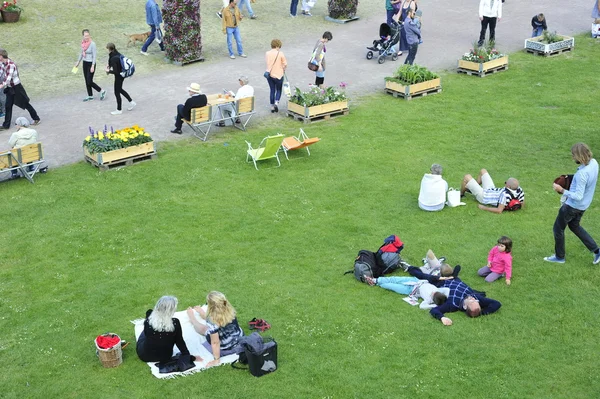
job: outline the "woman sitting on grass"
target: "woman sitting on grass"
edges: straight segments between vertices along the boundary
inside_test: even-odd
[[[191,322],[198,333],[206,336],[207,341],[204,345],[214,355],[214,360],[208,363],[207,367],[218,365],[220,362],[220,357],[232,354],[242,352],[237,340],[244,335],[243,331],[239,325],[236,316],[236,312],[223,293],[216,291],[212,291],[207,296],[207,312],[200,306],[187,308],[187,313]],[[202,319],[206,321],[206,324],[201,323],[196,317],[195,312],[199,314]]]
[[[183,339],[181,325],[178,319],[173,317],[177,307],[178,299],[172,296],[164,296],[159,299],[154,308],[147,311],[144,323],[144,329],[138,339],[136,347],[137,353],[140,359],[145,362],[165,362],[171,360],[173,353],[173,347],[175,344],[183,356],[190,355],[189,351]],[[197,356],[196,359],[201,360]]]

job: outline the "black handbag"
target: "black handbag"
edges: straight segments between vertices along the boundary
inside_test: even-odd
[[[264,337],[263,342],[262,349],[258,351],[254,351],[251,345],[242,344],[244,351],[239,354],[239,359],[232,363],[232,367],[238,369],[248,369],[253,376],[259,377],[277,370],[278,365],[277,358],[277,342],[271,337]],[[239,365],[247,365],[247,367],[240,367]],[[257,335],[259,333],[252,333]]]

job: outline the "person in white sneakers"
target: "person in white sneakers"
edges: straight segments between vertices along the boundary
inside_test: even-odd
[[[430,169],[430,173],[426,173],[422,178],[418,202],[420,208],[427,211],[438,211],[444,208],[446,197],[446,193],[448,190],[448,184],[442,177],[442,166],[438,164],[433,164]]]
[[[481,22],[481,29],[478,42],[478,46],[482,46],[484,44],[486,32],[489,25],[489,43],[495,43],[495,31],[496,23],[500,21],[502,17],[502,0],[480,0],[479,11],[479,18]]]
[[[122,114],[122,106],[121,93],[129,102],[128,111],[133,110],[136,104],[129,95],[123,88],[123,82],[125,78],[121,75],[122,69],[120,57],[121,55],[117,50],[114,43],[108,43],[106,48],[109,52],[109,60],[105,70],[107,74],[112,74],[115,76],[114,87],[114,91],[117,103],[117,109],[110,114],[117,115]]]

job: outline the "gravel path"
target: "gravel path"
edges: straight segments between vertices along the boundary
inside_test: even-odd
[[[268,102],[268,86],[262,75],[265,68],[263,54],[249,54],[248,58],[226,59],[225,41],[223,38],[224,60],[208,64],[198,63],[172,69],[150,77],[128,79],[124,86],[137,103],[137,107],[129,113],[125,101],[123,115],[114,116],[109,113],[116,108],[111,84],[105,101],[81,102],[83,91],[47,100],[32,99],[32,103],[41,117],[42,123],[37,128],[45,148],[45,155],[51,167],[82,161],[81,143],[90,126],[98,129],[106,125],[120,128],[137,123],[146,128],[156,141],[175,140],[191,136],[190,130],[185,125],[183,136],[170,134],[177,104],[183,102],[187,96],[186,87],[192,82],[199,82],[205,94],[219,92],[222,88],[237,89],[237,75],[242,73],[247,75],[255,89],[257,113],[249,125],[251,131],[258,118],[284,118],[285,99],[277,116],[270,114]],[[355,101],[358,95],[382,90],[384,77],[389,75],[404,61],[405,55],[395,62],[390,60],[379,66],[375,60],[366,60],[366,47],[377,37],[379,24],[385,20],[383,0],[368,0],[382,2],[381,18],[365,17],[344,26],[323,21],[322,29],[317,32],[302,32],[302,16],[292,19],[287,16],[288,0],[279,11],[283,18],[290,18],[289,28],[298,30],[294,43],[284,43],[284,51],[288,60],[288,76],[293,86],[305,87],[314,80],[314,76],[305,66],[315,42],[325,30],[330,30],[335,38],[328,47],[326,85],[337,85],[341,80],[348,83],[348,92]],[[478,0],[456,0],[452,2],[437,0],[423,0],[420,5],[423,15],[423,43],[419,48],[415,63],[436,71],[452,69],[461,55],[479,38]],[[504,6],[502,21],[497,26],[497,47],[507,53],[517,51],[523,47],[523,40],[531,35],[530,19],[535,14],[543,11],[548,20],[549,29],[560,34],[571,35],[589,31],[592,21],[590,16],[593,0],[575,0],[569,4],[536,0],[525,2],[507,0]],[[0,148],[5,149],[12,130],[0,134]],[[13,122],[19,116],[28,114],[15,106],[13,113]],[[219,134],[219,129],[213,129],[210,134]],[[158,52],[150,55],[158,58]]]

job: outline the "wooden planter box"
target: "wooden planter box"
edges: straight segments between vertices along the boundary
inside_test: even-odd
[[[289,102],[288,103],[288,115],[300,120],[302,120],[306,123],[316,120],[323,119],[328,119],[333,116],[343,115],[347,115],[349,110],[348,107],[348,101],[339,101],[337,102],[333,102],[316,106],[308,107]]]
[[[486,62],[482,63],[478,63],[469,61],[462,60],[458,60],[458,73],[466,73],[472,75],[477,75],[483,77],[488,74],[497,72],[508,68],[508,56],[505,55],[499,58]]]
[[[547,56],[560,54],[567,51],[571,51],[574,46],[574,38],[562,35],[559,35],[563,37],[563,40],[558,42],[549,44],[541,43],[542,36],[534,37],[536,38],[525,39],[524,46],[525,50],[530,53]]]
[[[104,171],[115,167],[128,165],[148,159],[153,159],[156,157],[155,142],[153,141],[147,143],[106,152],[92,154],[84,147],[84,157],[86,161]]]
[[[441,78],[437,78],[432,80],[427,81],[411,85],[403,85],[399,83],[388,81],[385,82],[385,91],[390,94],[404,98],[408,100],[412,98],[434,94],[441,92]]]

